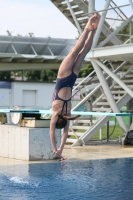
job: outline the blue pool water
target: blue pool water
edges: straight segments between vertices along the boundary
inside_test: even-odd
[[[129,200],[133,199],[133,158],[127,158],[125,159],[110,159],[102,160],[80,161],[71,161],[44,163],[24,165],[20,165],[0,166],[0,200],[70,200]]]

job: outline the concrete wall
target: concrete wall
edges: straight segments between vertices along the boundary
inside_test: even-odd
[[[53,149],[51,143],[49,133],[49,128],[32,128],[20,127],[13,125],[0,125],[0,156],[3,157],[15,159],[31,161],[40,160],[49,160],[53,159],[53,157],[52,153]],[[61,131],[56,129],[55,134],[56,139],[57,147],[60,145],[61,139]]]

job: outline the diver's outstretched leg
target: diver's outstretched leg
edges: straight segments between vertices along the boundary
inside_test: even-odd
[[[89,20],[86,25],[83,32],[78,40],[76,44],[70,52],[63,61],[60,66],[58,73],[58,78],[62,78],[67,76],[71,73],[76,60],[78,56],[85,44],[85,42],[88,37],[89,32],[93,30],[94,30],[95,26],[95,22],[98,17],[95,13]]]

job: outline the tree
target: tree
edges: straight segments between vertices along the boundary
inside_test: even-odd
[[[29,31],[28,35],[29,33],[29,37],[33,37],[34,35],[34,33],[30,33]]]
[[[84,67],[82,67],[79,73],[78,77],[81,78],[88,76],[94,69],[93,68],[92,64],[90,63],[89,62],[88,66]]]
[[[22,35],[21,34],[17,34],[18,37],[22,37]]]
[[[128,24],[120,30],[118,36],[119,38],[123,43],[129,39],[130,33],[130,27],[131,29],[131,34],[133,34],[133,22],[132,22]],[[130,42],[130,41],[129,40],[129,42]]]
[[[12,36],[12,31],[11,33],[8,29],[7,32],[8,36]]]
[[[12,78],[11,77],[11,72],[7,71],[9,72],[5,71],[7,72],[0,72],[0,81],[10,81],[14,79]]]
[[[25,71],[25,77],[26,77],[28,81],[46,81],[51,82],[55,80],[57,76],[57,70],[47,70],[35,71],[31,70],[33,71]]]

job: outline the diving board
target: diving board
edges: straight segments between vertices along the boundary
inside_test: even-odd
[[[75,115],[88,116],[90,115],[95,116],[124,116],[122,117],[127,116],[133,116],[133,113],[115,113],[99,112],[91,112],[75,111],[71,111],[71,115]],[[16,113],[33,114],[50,114],[50,115],[52,114],[52,110],[36,110],[24,109],[20,110],[6,109],[0,109],[0,113],[12,113],[10,114]]]

